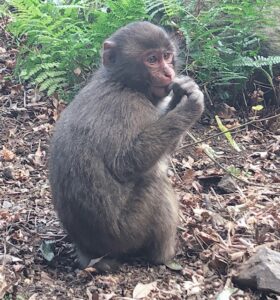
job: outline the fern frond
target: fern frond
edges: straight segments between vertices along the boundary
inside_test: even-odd
[[[29,70],[29,71],[26,75],[24,79],[28,80],[29,79],[34,75],[40,71],[41,69],[42,71],[42,65],[40,64],[41,65],[36,65],[32,68],[34,69]],[[19,74],[22,76],[23,74],[24,73]]]
[[[24,35],[24,42],[17,60],[15,74],[25,80],[33,80],[38,86],[40,90],[45,91],[49,94],[55,91],[59,91],[65,95],[76,89],[76,85],[80,84],[81,79],[73,75],[74,68],[79,67],[83,72],[90,70],[99,64],[100,57],[99,52],[101,46],[104,39],[111,35],[114,31],[132,21],[146,19],[147,15],[144,8],[143,0],[121,0],[117,1],[113,0],[100,1],[100,5],[94,5],[89,1],[62,1],[65,5],[59,5],[54,1],[28,0],[5,0],[10,6],[14,8],[11,15],[12,21],[9,25],[8,29],[14,36],[20,38]],[[103,10],[104,6],[109,8],[110,12]],[[62,89],[67,86],[71,87],[66,91]]]
[[[43,69],[46,69],[47,70],[52,68],[60,66],[59,65],[59,63],[57,62],[51,62],[49,63],[44,63],[41,65]]]
[[[35,82],[38,84],[40,84],[46,80],[48,78],[62,77],[60,76],[65,75],[68,73],[65,71],[48,71],[46,72],[42,72],[40,75],[35,78]]]
[[[260,68],[266,66],[272,66],[278,64],[280,64],[280,56],[271,56],[267,57],[259,56],[255,56],[254,58],[248,57],[244,57],[234,62],[233,66],[244,67],[249,67]]]
[[[49,78],[43,82],[40,86],[39,91],[44,91],[50,88],[51,86],[56,85],[60,83],[62,83],[66,81],[67,80],[63,77],[60,77],[56,78]]]
[[[47,89],[47,94],[48,96],[52,95],[55,91],[62,90],[63,88],[68,86],[68,83],[56,83],[58,84],[54,84]]]
[[[170,18],[171,18],[178,15],[181,10],[182,12],[183,8],[176,0],[175,1],[159,0],[145,0],[144,2],[146,10],[149,15],[150,19],[153,19],[156,15],[160,13],[166,15]]]
[[[163,4],[161,0],[149,1],[151,0],[146,0],[145,3],[147,12],[151,12],[156,10],[159,7],[161,11]]]

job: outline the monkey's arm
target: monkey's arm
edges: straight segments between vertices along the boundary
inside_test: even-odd
[[[147,171],[155,165],[164,154],[171,151],[170,145],[175,145],[179,140],[182,134],[190,127],[191,127],[200,116],[203,110],[203,104],[192,101],[188,101],[186,96],[187,105],[188,109],[182,109],[181,104],[175,109],[169,112],[156,121],[145,128],[124,148],[120,149],[114,160],[112,168],[111,168],[113,172],[120,181],[127,181],[131,180]]]

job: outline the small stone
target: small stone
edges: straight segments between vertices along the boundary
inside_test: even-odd
[[[198,269],[197,268],[196,273],[203,276],[204,273],[202,269]]]
[[[220,285],[220,282],[216,281],[213,282],[213,287],[217,288],[220,287],[221,283]]]
[[[12,207],[13,205],[11,202],[4,200],[2,206],[3,209],[8,209]]]
[[[7,180],[13,179],[14,178],[13,169],[14,168],[8,167],[4,169],[3,172],[3,177]]]
[[[242,265],[239,270],[239,274],[233,277],[233,282],[241,288],[249,288],[260,291],[265,292],[270,292],[280,294],[280,253],[265,247],[259,249],[256,254],[252,256],[249,260]]]
[[[230,175],[224,175],[220,181],[217,186],[225,193],[234,193],[236,190],[237,189],[235,181]]]

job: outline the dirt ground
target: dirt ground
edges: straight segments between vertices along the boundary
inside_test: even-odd
[[[48,178],[47,162],[49,142],[56,121],[65,104],[54,97],[48,98],[42,94],[31,84],[20,84],[11,77],[15,68],[17,49],[2,25],[0,27],[0,238],[0,299],[8,300],[81,299],[95,300],[124,299],[220,299],[279,299],[274,295],[264,295],[259,292],[244,291],[232,288],[231,278],[241,264],[245,261],[260,247],[265,245],[272,249],[280,250],[280,188],[280,135],[277,124],[268,122],[257,122],[237,129],[233,136],[242,151],[235,151],[222,135],[216,136],[219,132],[216,123],[203,125],[200,123],[191,133],[197,138],[204,141],[196,145],[189,136],[171,160],[169,175],[180,200],[180,226],[178,230],[178,246],[175,264],[169,267],[149,265],[140,261],[122,265],[120,270],[113,274],[98,275],[93,268],[79,270],[76,265],[73,248],[66,234],[61,227],[52,206]],[[237,126],[246,121],[238,119],[238,114],[234,112],[223,114],[223,122],[229,127]],[[215,163],[204,152],[208,145],[215,156]],[[226,169],[242,180],[227,180]]]

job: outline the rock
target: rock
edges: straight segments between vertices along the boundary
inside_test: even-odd
[[[3,177],[7,180],[15,179],[14,178],[13,169],[12,167],[8,167],[4,169],[3,172]]]
[[[235,181],[230,175],[226,175],[224,176],[223,176],[217,186],[225,193],[232,193],[236,192],[237,188]]]
[[[258,290],[264,292],[270,292],[280,294],[280,253],[264,247],[259,249],[256,254],[251,257],[247,262],[241,266],[239,270],[239,274],[233,277],[233,283],[242,288],[250,288],[254,290]]]

